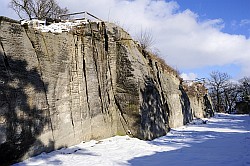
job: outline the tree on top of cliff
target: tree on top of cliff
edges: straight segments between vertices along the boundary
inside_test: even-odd
[[[155,41],[152,34],[152,31],[146,29],[146,30],[141,29],[140,33],[136,34],[136,39],[139,43],[141,45],[142,49],[147,50],[151,50],[152,46],[153,46]]]
[[[61,8],[55,0],[11,0],[9,6],[12,9],[16,12],[21,19],[30,18],[28,19],[36,18],[40,19],[51,18],[58,18],[58,16],[69,13],[67,8]]]

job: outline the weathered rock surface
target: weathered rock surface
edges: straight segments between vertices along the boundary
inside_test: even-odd
[[[213,114],[210,102],[205,91],[200,92],[196,85],[192,94],[187,93],[188,89],[184,87],[175,72],[155,56],[143,50],[131,38],[128,33],[111,23],[89,23],[76,28],[70,32],[57,34],[40,32],[30,28],[26,29],[17,22],[0,16],[0,140],[0,158],[2,164],[20,160],[46,151],[72,145],[92,139],[100,139],[116,135],[129,135],[148,140],[164,135],[170,128],[181,126],[189,122],[195,117],[201,118]]]

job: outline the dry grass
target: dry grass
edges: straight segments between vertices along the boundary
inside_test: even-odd
[[[163,59],[158,55],[152,54],[154,53],[147,52],[146,53],[151,60],[156,62],[160,65],[163,70],[171,74],[172,74],[181,80],[182,80],[180,76],[180,72],[176,69],[175,69],[167,64],[164,59]]]
[[[183,86],[184,89],[188,95],[189,96],[198,97],[202,97],[206,94],[208,93],[208,92],[205,86],[204,85],[204,84],[196,82],[193,82],[192,85],[189,85],[184,83]]]

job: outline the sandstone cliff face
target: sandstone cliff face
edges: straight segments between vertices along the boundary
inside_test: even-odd
[[[170,128],[181,126],[189,122],[195,117],[201,118],[212,114],[210,102],[206,94],[195,91],[193,95],[188,94],[175,72],[156,57],[142,49],[131,38],[128,33],[111,23],[91,23],[75,28],[70,32],[57,34],[40,32],[30,28],[26,29],[17,22],[0,16],[0,128],[0,158],[6,160],[2,162],[15,161],[39,154],[44,151],[49,151],[62,147],[69,146],[92,139],[100,139],[116,135],[129,135],[148,140],[164,135]]]

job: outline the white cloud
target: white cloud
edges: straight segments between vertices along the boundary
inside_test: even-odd
[[[242,21],[241,19],[240,26],[248,26],[250,23],[250,19],[243,19]]]
[[[179,76],[185,80],[195,80],[197,78],[197,74],[193,73],[183,73]]]

